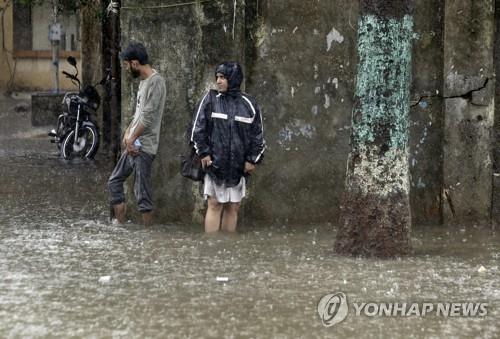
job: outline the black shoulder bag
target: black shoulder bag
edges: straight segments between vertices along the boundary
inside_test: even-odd
[[[202,181],[204,177],[205,173],[202,167],[201,160],[196,151],[192,142],[189,142],[189,146],[187,151],[181,155],[181,175],[186,178],[190,179],[194,181]],[[210,110],[212,106],[212,96],[210,91],[209,97],[210,99]],[[190,123],[191,128],[194,127]],[[188,130],[188,136],[189,134],[189,129]]]
[[[202,167],[201,160],[195,150],[191,142],[189,149],[185,154],[181,155],[181,175],[186,178],[196,181],[202,181],[205,173]]]

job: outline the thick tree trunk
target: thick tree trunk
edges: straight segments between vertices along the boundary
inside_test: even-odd
[[[411,220],[409,198],[409,148],[408,144],[409,122],[411,62],[411,49],[413,33],[412,0],[360,0],[361,15],[358,24],[358,64],[355,105],[352,115],[351,151],[349,155],[345,190],[341,207],[341,221],[334,250],[339,254],[387,257],[409,254]]]

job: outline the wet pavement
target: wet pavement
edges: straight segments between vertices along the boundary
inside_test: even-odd
[[[29,112],[14,108],[24,101],[2,99],[0,106],[0,338],[167,338],[326,338],[345,337],[380,338],[494,338],[500,337],[500,235],[490,230],[434,227],[415,228],[412,237],[415,253],[408,258],[389,260],[343,258],[333,254],[334,231],[331,225],[288,227],[280,225],[243,226],[237,235],[204,235],[200,225],[157,225],[149,229],[136,225],[114,226],[109,223],[105,182],[111,170],[109,161],[98,156],[96,161],[66,162],[58,158],[56,146],[47,142],[46,128],[36,129],[29,127]],[[349,302],[384,303],[487,303],[488,315],[480,317],[446,317],[431,313],[424,316],[381,316],[357,315],[351,304],[346,320],[331,327],[323,327],[316,305],[323,296],[334,292],[345,292]]]

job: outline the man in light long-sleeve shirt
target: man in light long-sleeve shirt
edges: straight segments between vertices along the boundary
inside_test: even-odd
[[[152,225],[153,209],[151,174],[152,164],[158,148],[161,123],[166,97],[165,80],[149,64],[147,51],[141,43],[131,43],[121,55],[126,69],[135,78],[141,79],[137,96],[137,102],[134,117],[124,134],[122,145],[124,150],[109,180],[108,185],[115,217],[120,224],[125,222],[126,207],[123,183],[134,172],[134,194],[136,198],[139,210],[142,214],[145,226]]]

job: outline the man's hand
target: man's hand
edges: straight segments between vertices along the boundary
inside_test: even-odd
[[[255,170],[256,166],[253,164],[249,162],[245,162],[244,173],[249,173],[249,174]]]
[[[134,144],[135,140],[136,139],[132,140],[132,138],[126,138],[125,141],[126,149],[128,154],[135,157],[135,156],[139,155],[139,151]]]
[[[210,166],[212,165],[212,163],[211,156],[209,155],[201,159],[202,168],[205,169]]]

